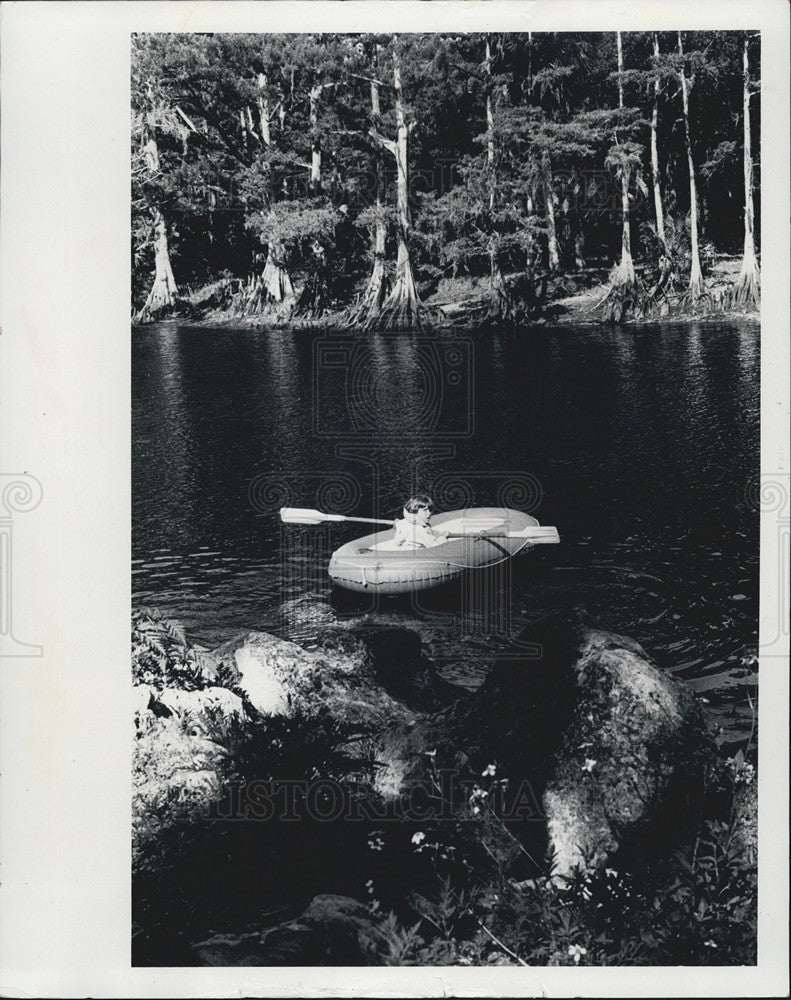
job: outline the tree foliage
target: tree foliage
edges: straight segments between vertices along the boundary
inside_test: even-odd
[[[316,246],[344,281],[329,281],[326,305],[350,306],[364,290],[377,257],[385,284],[395,278],[400,223],[396,211],[396,163],[374,136],[393,139],[398,131],[393,55],[398,54],[401,81],[400,110],[408,131],[409,251],[417,287],[430,292],[440,279],[461,275],[489,276],[495,286],[501,274],[560,272],[617,262],[622,247],[622,178],[626,176],[632,253],[638,268],[655,265],[655,207],[644,178],[653,178],[648,128],[654,111],[659,185],[664,213],[674,233],[688,228],[690,189],[680,75],[687,81],[689,142],[697,176],[698,222],[705,245],[722,252],[739,252],[744,215],[743,32],[684,32],[684,50],[679,52],[675,33],[654,33],[623,33],[621,74],[617,72],[615,33],[341,35],[163,34],[132,37],[132,103],[133,307],[137,312],[150,294],[156,254],[162,256],[162,230],[178,293],[186,296],[223,275],[242,284],[259,276],[273,246],[297,287],[317,272]],[[760,191],[759,104],[750,104],[754,199]],[[760,45],[750,46],[750,76],[754,86],[760,76]],[[755,206],[755,246],[759,246],[760,205]],[[376,233],[385,233],[384,248],[377,248]],[[676,261],[681,274],[689,262]]]

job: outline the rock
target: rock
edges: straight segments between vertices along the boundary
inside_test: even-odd
[[[213,687],[198,692],[169,691],[153,696],[136,692],[140,717],[154,719],[147,730],[138,729],[135,781],[135,843],[165,844],[167,828],[182,820],[202,837],[202,852],[186,855],[172,878],[173,892],[192,878],[212,880],[218,912],[239,895],[250,894],[242,935],[216,936],[195,946],[203,963],[215,965],[372,964],[379,953],[376,926],[364,905],[346,896],[315,896],[327,889],[355,894],[370,867],[382,905],[394,906],[436,877],[435,855],[461,870],[521,880],[538,874],[550,857],[559,882],[578,868],[601,868],[617,853],[617,867],[627,869],[644,844],[652,857],[683,834],[684,819],[693,815],[708,744],[695,697],[684,685],[659,671],[636,642],[617,635],[549,620],[530,627],[510,652],[498,659],[480,688],[446,705],[432,664],[413,631],[375,626],[329,627],[310,651],[266,633],[245,633],[206,655],[207,676],[215,678]],[[285,717],[281,724],[299,727],[301,718],[325,719],[366,735],[364,756],[377,766],[347,769],[339,813],[325,816],[308,793],[299,802],[300,823],[279,823],[279,785],[273,814],[255,812],[267,797],[232,799],[234,823],[213,824],[200,821],[222,798],[228,765],[221,739],[209,738],[217,715],[236,726],[246,711]],[[247,934],[266,907],[289,905],[293,914],[314,895],[314,901],[297,920]],[[257,720],[264,742],[253,747],[253,778],[267,774],[268,732],[278,725]],[[148,897],[159,893],[160,873],[149,870]],[[215,926],[207,916],[191,940]]]
[[[152,727],[160,717],[166,717],[171,714],[170,710],[158,704],[157,699],[157,689],[147,684],[138,684],[133,686],[134,726],[135,731],[138,736],[144,733]]]
[[[355,966],[376,964],[376,956],[384,946],[384,932],[363,903],[348,897],[328,894],[316,896],[302,915],[295,920],[261,932],[238,935],[217,935],[194,946],[194,950],[204,963],[211,966],[303,966],[332,965]]]
[[[258,931],[239,934],[219,934],[194,945],[193,949],[204,965],[217,967],[238,966],[253,966],[264,963],[260,961],[260,954],[262,943],[262,935]]]
[[[531,857],[542,846],[554,860],[556,878],[567,876],[576,867],[601,867],[617,848],[633,848],[644,835],[656,849],[663,834],[678,835],[702,782],[703,761],[709,745],[694,695],[682,684],[657,670],[637,642],[610,633],[548,621],[526,630],[514,651],[497,661],[482,687],[440,712],[420,719],[410,731],[392,729],[377,757],[386,765],[378,772],[377,789],[387,797],[404,796],[414,785],[431,783],[439,773],[447,775],[445,796],[458,808],[469,808],[471,790],[476,786],[488,792],[494,789],[494,777],[483,774],[493,764],[497,779],[509,779],[501,804],[522,844],[529,841]]]
[[[425,712],[438,711],[465,691],[441,679],[424,649],[420,636],[410,629],[375,625],[359,625],[353,629],[343,628],[328,628],[320,636],[317,650],[325,655],[333,655],[341,663],[346,659],[349,669],[373,683],[381,685],[387,693],[416,711]]]
[[[309,650],[266,633],[246,633],[201,657],[204,675],[213,679],[212,686],[199,690],[166,689],[158,693],[140,684],[135,692],[137,739],[135,743],[135,844],[157,835],[160,829],[211,805],[221,797],[225,763],[225,730],[237,731],[247,718],[245,701],[264,717],[326,717],[352,733],[374,733],[396,725],[413,726],[422,709],[439,707],[431,665],[423,655],[419,637],[405,629],[374,629],[329,631],[317,650]],[[406,701],[388,692],[389,687]]]
[[[215,674],[229,677],[257,711],[265,716],[328,715],[342,724],[372,731],[415,720],[415,713],[439,707],[441,703],[428,662],[422,655],[419,636],[405,629],[372,628],[368,629],[331,629],[322,634],[317,649],[309,650],[266,633],[256,632],[242,634],[209,654]]]
[[[134,745],[133,768],[133,851],[135,857],[144,844],[159,837],[163,828],[181,819],[192,819],[199,815],[205,815],[210,806],[218,800],[222,792],[226,750],[213,740],[205,738],[192,723],[186,723],[180,716],[158,717],[149,711],[152,721],[147,728],[139,730]]]
[[[318,594],[306,594],[299,597],[288,600],[282,603],[280,607],[280,612],[287,626],[289,634],[296,635],[308,631],[319,631],[338,622],[338,617],[336,611]]]
[[[152,699],[155,694],[154,689],[148,685],[133,685],[133,707],[135,718],[135,722],[138,727],[141,725],[141,718],[149,709]]]
[[[367,877],[373,881],[382,910],[397,909],[414,893],[432,894],[439,864],[481,880],[536,877],[551,857],[559,883],[577,868],[602,868],[608,861],[627,872],[644,845],[653,858],[682,835],[685,819],[693,817],[709,744],[695,698],[685,686],[659,671],[636,641],[579,625],[548,620],[532,626],[494,666],[479,689],[449,702],[417,635],[407,629],[365,625],[327,627],[310,650],[265,633],[244,633],[203,657],[214,686],[201,691],[135,692],[138,716],[150,722],[138,730],[135,781],[135,859],[140,911],[152,929],[145,946],[161,965],[172,943],[158,930],[180,899],[192,924],[182,939],[205,965],[372,965],[386,961],[388,945],[378,922],[355,896]],[[308,780],[308,792],[288,807],[300,821],[283,823],[283,790],[294,775],[311,774],[312,728],[305,726],[307,758],[301,757],[302,718],[325,719],[368,735],[347,755],[377,763],[353,768],[333,744],[333,767],[347,777],[339,783]],[[222,794],[231,766],[219,739],[209,738],[215,714],[235,725],[256,711],[280,720],[254,719],[247,762],[241,770],[238,753],[232,774],[252,778],[243,796]],[[340,795],[337,812],[311,793],[321,786]],[[302,915],[274,927],[261,925],[271,912]],[[227,924],[231,912],[241,933],[204,936]],[[270,754],[276,758],[272,788],[266,784]],[[289,752],[280,761],[272,733]],[[749,851],[752,835],[745,820],[744,840]],[[207,816],[235,822],[205,823]]]
[[[135,690],[137,736],[134,746],[133,769],[133,848],[136,853],[144,843],[159,836],[163,827],[205,811],[222,796],[226,751],[218,740],[228,726],[238,727],[245,717],[242,698],[221,686],[192,691],[168,688],[158,692],[138,686]],[[142,709],[146,694],[148,698]]]
[[[680,834],[696,812],[693,800],[702,793],[704,756],[709,746],[696,698],[686,686],[657,670],[638,645],[607,633],[591,631],[582,636],[573,669],[578,695],[571,720],[563,735],[553,771],[544,793],[548,832],[558,876],[568,875],[575,867],[602,867],[614,850],[626,846],[634,849],[642,836],[658,849],[666,835]]]

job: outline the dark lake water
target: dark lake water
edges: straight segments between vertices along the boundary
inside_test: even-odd
[[[262,629],[309,644],[327,621],[360,617],[419,629],[446,677],[473,686],[524,625],[549,613],[580,613],[590,622],[636,637],[662,667],[693,682],[726,740],[745,730],[756,678],[747,660],[757,647],[759,517],[749,498],[759,475],[759,328],[754,324],[708,322],[614,329],[541,327],[522,333],[348,338],[341,333],[212,329],[167,324],[133,329],[133,603],[156,608],[182,621],[192,641],[211,647],[241,629]],[[529,510],[543,523],[557,525],[562,540],[444,590],[401,601],[348,597],[333,590],[325,571],[330,551],[369,529],[343,524],[305,530],[281,525],[276,513],[281,505],[315,507],[350,514],[391,517],[413,491],[430,493],[442,509],[499,504]]]

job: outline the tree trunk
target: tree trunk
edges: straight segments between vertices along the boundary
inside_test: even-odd
[[[283,132],[286,118],[285,99],[285,93],[281,85],[280,90],[280,99],[277,110],[280,129],[281,133]]]
[[[488,81],[486,95],[487,144],[487,167],[489,179],[489,205],[490,213],[494,209],[496,194],[494,118],[492,100],[492,61],[490,40],[487,34],[485,45],[485,69]]]
[[[366,288],[354,313],[355,319],[364,323],[378,315],[390,290],[385,268],[385,256],[387,228],[384,209],[386,179],[381,145],[377,144],[375,156],[376,185],[375,198],[375,215],[372,250],[373,254],[373,269]],[[379,88],[380,84],[376,76],[378,64],[378,45],[374,57],[374,77],[370,82],[371,109],[374,128],[379,131],[381,125],[381,109]]]
[[[166,222],[160,210],[154,208],[154,226],[155,273],[152,287],[144,305],[136,317],[137,321],[141,323],[150,322],[174,306],[178,291],[174,277],[169,256],[169,251]]]
[[[277,246],[270,242],[268,246],[268,255],[263,274],[263,280],[269,300],[278,303],[294,296],[294,291],[288,272],[282,264],[282,247]]]
[[[488,80],[486,94],[487,148],[487,167],[489,190],[489,200],[490,226],[494,227],[494,221],[493,216],[496,203],[497,182],[495,158],[495,127],[492,97],[492,60],[490,39],[487,34],[485,45],[485,69]],[[493,231],[489,241],[490,277],[491,288],[498,294],[498,302],[503,284],[501,271],[498,258],[495,235]]]
[[[654,81],[654,97],[651,124],[651,164],[657,236],[665,247],[665,240],[664,217],[661,193],[657,140],[658,110],[660,90],[659,76],[657,75]],[[659,49],[658,36],[654,33],[654,56],[659,58]]]
[[[744,308],[757,308],[760,303],[760,273],[755,251],[754,230],[753,170],[751,149],[749,57],[748,52],[749,36],[745,34],[743,45],[743,127],[744,131],[743,154],[745,200],[744,215],[744,241],[743,258],[739,276],[731,292],[731,306]]]
[[[543,150],[541,158],[542,182],[545,204],[547,227],[548,253],[548,266],[550,271],[557,271],[560,263],[554,205],[554,192],[552,180],[552,169],[549,151]]]
[[[170,260],[166,221],[159,208],[153,207],[153,231],[155,262],[154,277],[151,289],[144,305],[135,318],[137,322],[144,323],[152,321],[159,315],[172,308],[178,295],[178,288],[175,281]],[[160,169],[157,141],[152,133],[144,144],[144,158],[148,171],[155,175]]]
[[[622,226],[622,245],[620,263],[612,270],[609,290],[598,305],[606,319],[612,322],[620,323],[628,313],[641,309],[642,287],[636,278],[631,250],[629,192],[631,177],[631,169],[625,154],[621,159],[620,167]],[[619,108],[624,108],[623,71],[623,53],[621,33],[617,32],[618,90]],[[616,134],[616,144],[619,145]]]
[[[622,219],[622,249],[620,265],[620,284],[634,285],[635,277],[633,261],[631,252],[630,223],[629,188],[631,179],[629,166],[624,162],[621,168],[621,197]],[[619,108],[623,108],[624,104],[623,93],[623,54],[621,33],[617,32]]]
[[[328,271],[325,251],[321,245],[315,242],[312,249],[313,259],[310,272],[294,309],[295,315],[317,318],[323,315],[329,310],[331,303],[331,297],[328,284]]]
[[[271,146],[270,113],[267,86],[267,76],[263,73],[259,73],[257,77],[259,118],[262,142],[268,147]]]
[[[528,56],[527,79],[528,90],[532,89],[533,84],[532,80],[533,76],[532,71],[532,30],[528,34]]]
[[[310,190],[314,195],[320,191],[321,183],[322,150],[318,124],[318,105],[323,89],[322,85],[317,84],[311,87],[309,94],[309,101],[310,107],[309,116],[311,135],[311,158],[310,181]]]
[[[374,137],[395,156],[397,172],[397,257],[394,285],[378,314],[371,316],[367,326],[379,326],[383,329],[405,329],[420,328],[422,307],[415,284],[409,249],[410,224],[408,162],[408,136],[409,132],[404,115],[400,62],[396,39],[394,37],[393,58],[393,82],[397,131],[397,140],[393,142],[382,138],[376,131],[372,130]]]
[[[622,250],[619,268],[625,282],[634,283],[635,277],[630,238],[630,217],[629,194],[630,172],[625,163],[621,170],[621,196],[622,218]]]
[[[248,131],[245,117],[244,110],[240,108],[239,112],[240,126],[243,146],[246,153],[248,150]]]
[[[576,169],[573,174],[573,185],[572,190],[575,197],[574,207],[569,214],[569,230],[574,252],[574,267],[579,270],[585,268],[586,264],[585,257],[585,240],[578,205],[582,186]]]
[[[268,306],[273,307],[276,315],[284,317],[289,314],[294,304],[295,294],[289,274],[282,264],[283,249],[270,241],[267,246],[268,251],[267,260],[263,271],[254,281],[246,294],[242,309],[244,315],[257,315],[265,311]]]
[[[684,69],[682,64],[679,75],[681,87],[684,123],[685,129],[685,141],[688,163],[690,190],[690,227],[691,249],[690,279],[686,300],[688,304],[693,305],[705,294],[704,284],[700,262],[699,249],[698,218],[698,208],[695,173],[692,152],[689,118],[688,83]],[[681,32],[678,31],[678,54],[683,55]]]

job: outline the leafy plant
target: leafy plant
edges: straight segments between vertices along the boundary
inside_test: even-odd
[[[132,675],[134,684],[146,684],[161,690],[166,687],[177,687],[184,690],[198,690],[204,687],[205,683],[197,651],[187,643],[183,627],[177,620],[167,618],[156,610],[141,609],[133,611],[131,639],[132,655]]]

